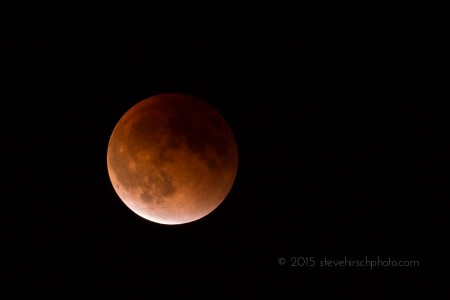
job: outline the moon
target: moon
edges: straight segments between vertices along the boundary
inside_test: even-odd
[[[125,205],[138,215],[153,222],[170,225],[188,223],[206,216],[219,206],[230,192],[237,173],[238,159],[237,145],[231,129],[223,117],[210,105],[195,97],[182,94],[168,93],[156,95],[140,101],[124,114],[115,127],[110,138],[107,151],[107,167],[110,179],[114,189]]]

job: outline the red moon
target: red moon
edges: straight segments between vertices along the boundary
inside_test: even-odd
[[[219,206],[229,193],[236,177],[238,161],[237,146],[232,132],[226,121],[213,107],[194,97],[181,94],[160,94],[141,101],[128,110],[119,121],[112,132],[107,151],[107,168],[113,187],[124,204],[138,215],[153,222],[164,224],[182,224],[197,220],[207,215]]]

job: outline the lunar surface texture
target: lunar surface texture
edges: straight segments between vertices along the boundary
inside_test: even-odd
[[[207,215],[219,206],[229,193],[236,177],[238,162],[237,146],[231,129],[222,116],[210,105],[194,97],[181,94],[159,94],[141,101],[124,114],[115,127],[109,141],[107,153],[107,168],[113,187],[124,204],[138,215],[148,220],[163,224],[182,224],[197,220]]]

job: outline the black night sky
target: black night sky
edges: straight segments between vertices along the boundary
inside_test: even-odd
[[[249,286],[259,291],[274,289],[284,293],[325,290],[319,277],[326,276],[336,281],[346,276],[383,278],[382,291],[397,277],[413,279],[428,271],[448,269],[444,257],[448,255],[449,115],[449,41],[448,18],[439,6],[430,3],[421,7],[396,7],[382,3],[352,5],[315,3],[285,6],[276,1],[233,4],[198,4],[149,1],[143,6],[128,3],[95,5],[86,0],[76,4],[30,5],[18,1],[4,10],[6,25],[2,26],[1,69],[4,77],[2,90],[3,176],[3,257],[9,280],[2,299],[32,298],[36,296],[81,295],[75,299],[128,299],[138,296],[176,295],[188,289],[204,292],[206,286],[217,286],[219,293],[232,291],[234,287]],[[227,199],[213,213],[198,221],[180,226],[164,226],[139,218],[120,201],[110,182],[105,164],[109,136],[118,120],[129,108],[144,98],[163,92],[178,92],[197,96],[219,110],[233,130],[239,148],[239,167],[236,181]],[[291,267],[291,257],[315,257],[316,263],[325,258],[340,260],[344,257],[357,259],[367,256],[421,261],[418,268]],[[237,281],[221,286],[219,276]],[[279,257],[287,258],[285,266],[278,263]],[[407,285],[395,284],[400,290]]]

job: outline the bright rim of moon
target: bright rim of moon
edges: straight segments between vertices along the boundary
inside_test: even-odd
[[[197,220],[207,215],[220,205],[229,193],[236,177],[238,160],[237,146],[231,130],[224,118],[211,106],[194,97],[181,94],[160,94],[141,101],[125,113],[114,128],[109,142],[107,154],[107,168],[114,189],[125,205],[138,215],[148,220],[163,224],[182,224]]]

